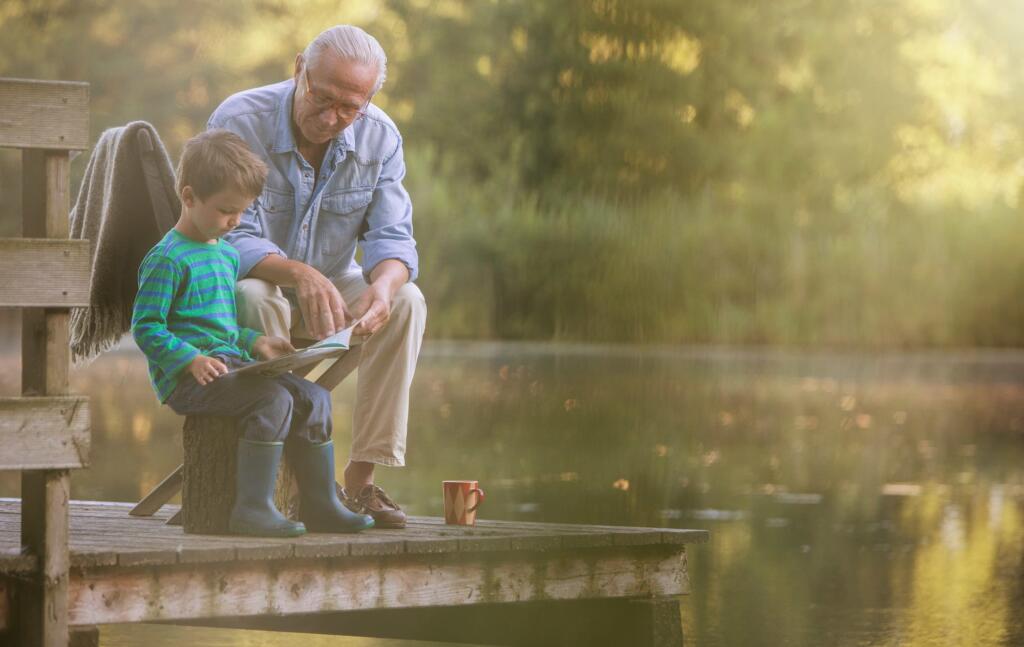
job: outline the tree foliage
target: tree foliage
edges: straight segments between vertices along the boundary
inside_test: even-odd
[[[1024,2],[816,0],[560,0],[392,0],[338,4],[324,0],[179,0],[0,0],[0,75],[90,81],[93,132],[139,118],[154,123],[174,153],[229,93],[289,76],[295,55],[321,29],[336,22],[357,22],[379,37],[389,54],[389,80],[376,101],[398,121],[406,141],[417,221],[435,335],[629,340],[879,344],[1021,344],[1024,312],[996,322],[988,312],[1014,298],[1021,274],[1012,251],[1024,234],[1015,219],[1024,149],[1021,127]],[[0,192],[14,196],[18,182],[16,155],[0,154]],[[3,200],[0,230],[14,231],[18,201]]]

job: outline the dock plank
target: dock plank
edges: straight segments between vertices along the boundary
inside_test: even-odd
[[[707,539],[704,531],[485,520],[474,526],[448,526],[440,518],[412,517],[406,529],[374,529],[353,535],[315,533],[284,539],[185,534],[181,527],[164,524],[179,508],[168,504],[151,517],[129,516],[133,503],[72,502],[70,506],[70,559],[69,614],[71,625],[303,613],[368,609],[588,598],[671,596],[689,592],[684,544]],[[20,553],[20,501],[0,498],[0,575],[12,577],[38,567],[34,557]],[[0,599],[0,615],[11,606]],[[0,598],[10,592],[0,585]]]
[[[580,549],[597,549],[614,547],[677,546],[707,540],[706,531],[547,523],[499,520],[481,520],[474,526],[447,525],[441,518],[411,516],[406,529],[376,529],[353,535],[311,533],[301,537],[284,539],[185,534],[180,527],[166,525],[165,521],[178,511],[178,506],[167,505],[150,517],[131,517],[132,502],[75,501],[72,506],[70,547],[72,566],[78,568],[106,567],[115,565],[129,567],[263,560],[392,556],[397,555],[439,555],[447,553],[514,552],[551,552]],[[0,499],[0,552],[0,573],[31,569],[31,558],[19,553],[20,503],[17,499]]]
[[[73,577],[70,611],[72,624],[131,622],[231,616],[255,616],[381,608],[403,608],[535,600],[678,595],[688,592],[688,584],[676,553],[662,551],[643,551],[629,556],[609,553],[564,558],[549,562],[523,552],[438,561],[435,556],[407,555],[373,559],[296,559],[272,564],[264,562],[233,562],[205,572],[180,566],[170,568],[96,569]]]

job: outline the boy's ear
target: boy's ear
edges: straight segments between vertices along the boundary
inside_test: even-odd
[[[195,203],[196,197],[192,188],[190,185],[186,185],[182,190],[180,198],[182,203],[189,208],[193,208]]]

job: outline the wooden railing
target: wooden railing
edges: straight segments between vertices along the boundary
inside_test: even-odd
[[[69,307],[88,305],[90,265],[89,241],[68,241],[70,193],[69,179],[70,151],[87,149],[89,87],[83,83],[38,81],[0,78],[0,147],[22,148],[22,238],[0,240],[0,307],[22,308],[22,397],[0,399],[0,470],[21,470],[21,550],[38,561],[34,576],[19,580],[15,596],[18,610],[15,622],[1,638],[26,647],[68,645],[69,517],[69,469],[87,467],[90,436],[88,400],[69,393]]]

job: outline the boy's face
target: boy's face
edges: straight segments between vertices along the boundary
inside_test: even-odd
[[[210,241],[220,238],[239,225],[242,213],[253,201],[255,197],[246,195],[233,188],[224,189],[202,200],[195,194],[190,186],[185,186],[182,192],[182,201],[187,209],[189,223],[196,234],[202,239]]]

